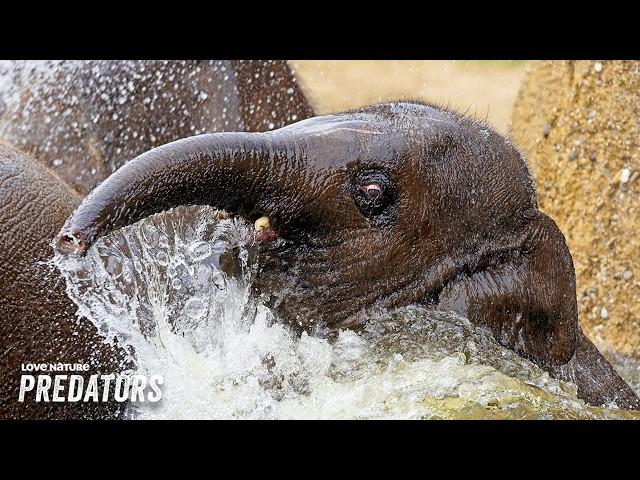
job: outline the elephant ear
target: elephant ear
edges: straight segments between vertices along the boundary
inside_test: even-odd
[[[438,308],[453,310],[467,317],[474,323],[488,327],[501,344],[547,369],[564,364],[573,357],[576,347],[576,335],[579,330],[578,323],[574,266],[564,236],[551,218],[536,210],[532,213],[524,243],[503,261],[469,275],[445,288],[439,297]]]
[[[490,328],[500,343],[549,371],[553,377],[576,384],[579,397],[594,405],[615,402],[619,408],[640,409],[640,400],[605,358],[584,334],[578,325],[575,277],[573,263],[564,237],[553,220],[538,211],[533,211],[524,242],[506,261],[475,273],[445,287],[440,295],[437,308],[453,310],[467,317],[474,323]]]
[[[543,365],[548,367],[566,363],[574,354],[577,343],[577,335],[579,331],[575,273],[573,262],[564,236],[552,219],[540,212],[530,226],[530,233],[524,253],[526,258],[523,277],[522,298],[523,335],[526,340],[526,354],[537,360]]]

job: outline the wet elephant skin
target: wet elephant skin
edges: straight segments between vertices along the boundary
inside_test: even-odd
[[[0,144],[0,223],[3,229],[0,238],[0,276],[2,287],[0,294],[0,333],[2,352],[0,359],[0,419],[84,419],[117,418],[123,413],[123,405],[115,403],[71,403],[35,402],[33,394],[28,394],[24,403],[18,401],[22,365],[29,363],[90,363],[90,371],[81,373],[85,378],[93,374],[107,374],[122,371],[122,352],[105,344],[92,323],[75,319],[76,307],[66,295],[64,282],[55,268],[47,263],[51,256],[51,240],[66,218],[80,202],[81,198],[50,171],[13,148]],[[35,376],[39,373],[28,372]]]

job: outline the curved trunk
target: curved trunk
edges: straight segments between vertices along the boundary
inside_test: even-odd
[[[83,254],[100,237],[120,227],[131,224],[150,215],[181,205],[208,205],[247,216],[269,214],[264,208],[272,207],[274,198],[278,198],[279,185],[285,185],[287,172],[295,170],[293,153],[284,151],[286,147],[283,142],[276,143],[276,135],[257,133],[215,133],[196,136],[172,142],[149,151],[124,165],[88,195],[61,229],[56,241],[56,249],[63,254],[76,253]],[[286,169],[277,164],[287,161]]]

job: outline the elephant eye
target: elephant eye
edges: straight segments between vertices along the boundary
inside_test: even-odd
[[[360,188],[369,199],[373,200],[377,199],[382,195],[383,191],[383,186],[376,183],[372,183],[365,185],[361,185]]]
[[[367,217],[378,220],[385,216],[384,214],[389,211],[389,207],[393,204],[395,188],[392,182],[385,172],[377,171],[369,171],[367,172],[361,172],[354,180],[354,198],[356,205],[362,214]]]

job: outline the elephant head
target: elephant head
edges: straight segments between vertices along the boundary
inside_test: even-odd
[[[434,106],[415,103],[386,103],[340,114],[312,118],[266,133],[219,133],[189,137],[148,151],[120,168],[84,200],[57,236],[57,250],[66,254],[82,254],[103,234],[179,204],[208,204],[243,216],[251,221],[267,216],[270,226],[257,234],[260,245],[260,269],[254,288],[269,295],[272,306],[290,321],[306,326],[322,324],[332,328],[357,327],[366,308],[386,308],[417,303],[456,311],[491,329],[500,342],[551,371],[574,358],[581,332],[578,325],[573,265],[564,238],[552,220],[538,210],[534,182],[521,155],[507,140],[480,122]]]

